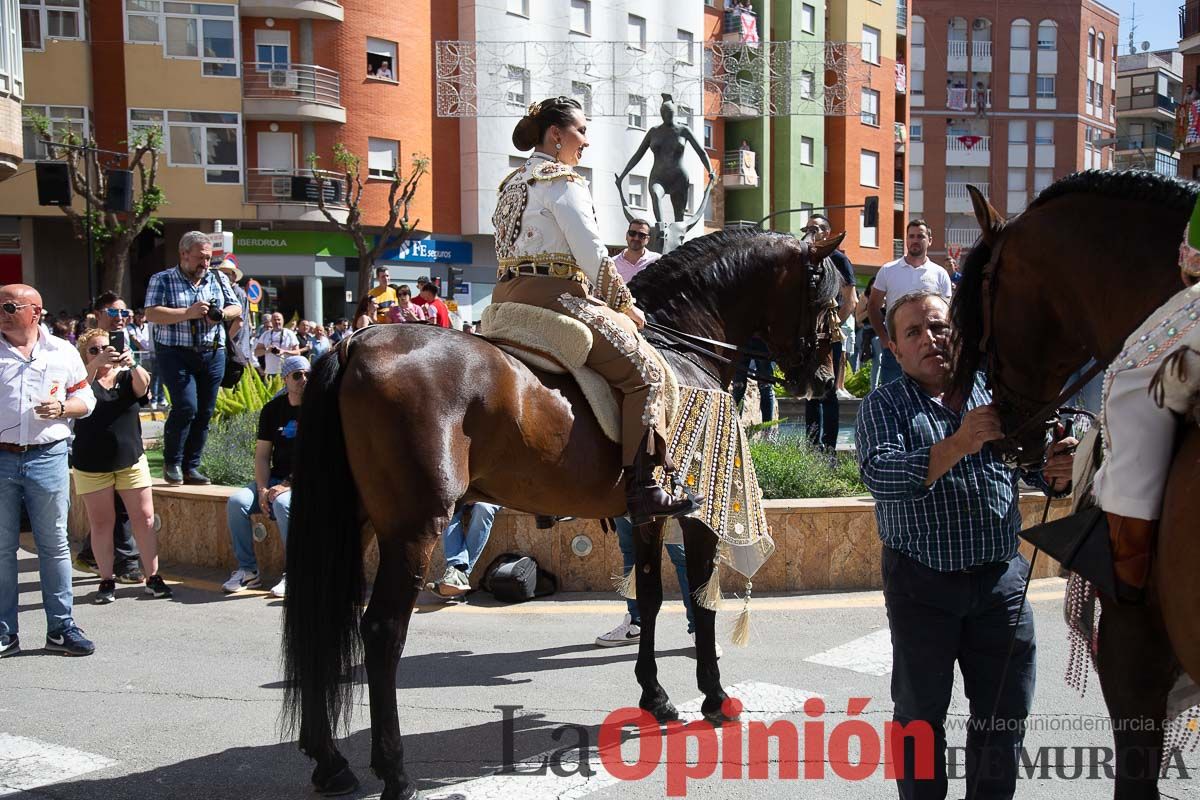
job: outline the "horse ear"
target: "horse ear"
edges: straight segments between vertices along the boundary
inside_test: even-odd
[[[845,231],[841,234],[815,242],[810,243],[810,252],[812,256],[812,263],[819,263],[832,254],[840,245],[846,236]]]
[[[994,245],[994,240],[1004,225],[1004,220],[980,191],[974,185],[968,184],[967,188],[973,205],[974,212],[980,227],[984,243],[990,247]]]

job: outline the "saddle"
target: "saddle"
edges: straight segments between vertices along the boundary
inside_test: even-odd
[[[569,374],[575,379],[607,438],[619,444],[621,440],[621,408],[619,395],[600,374],[585,366],[593,341],[593,333],[585,324],[569,316],[537,306],[510,302],[490,304],[484,311],[481,322],[482,335],[497,346],[531,368],[554,374]],[[671,425],[679,405],[679,386],[674,371],[653,348],[649,348],[656,354],[665,377],[664,394],[667,424]]]

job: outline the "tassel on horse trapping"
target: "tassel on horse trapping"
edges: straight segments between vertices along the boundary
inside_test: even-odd
[[[731,632],[731,642],[738,647],[747,647],[750,636],[750,605],[752,590],[752,582],[747,581],[745,595],[742,609],[737,616]]]
[[[631,567],[630,571],[622,576],[616,575],[612,576],[617,593],[629,600],[637,600],[636,587],[636,569]]]
[[[720,608],[722,598],[720,584],[720,571],[721,556],[719,552],[714,557],[712,570],[709,580],[693,593],[693,597],[700,606],[708,610],[715,611]]]

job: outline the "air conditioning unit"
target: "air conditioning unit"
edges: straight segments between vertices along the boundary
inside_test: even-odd
[[[273,69],[268,73],[269,77],[269,86],[272,89],[285,90],[295,90],[298,85],[298,74],[296,70],[291,70]]]
[[[973,30],[982,30],[986,28],[987,24],[986,20],[982,19],[975,19],[973,22]]]
[[[292,175],[282,175],[280,176],[275,176],[271,178],[271,195],[276,198],[283,198],[290,199],[292,192]]]

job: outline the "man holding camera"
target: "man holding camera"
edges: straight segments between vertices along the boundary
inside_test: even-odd
[[[266,376],[281,375],[283,360],[289,357],[301,354],[299,340],[294,332],[284,327],[283,314],[277,311],[270,315],[267,321],[268,326],[261,334],[255,349],[255,357],[264,357]]]
[[[183,234],[179,246],[179,266],[157,273],[150,278],[145,305],[147,319],[154,324],[154,337],[158,366],[170,396],[171,408],[164,428],[164,479],[171,485],[189,484],[202,485],[211,483],[198,469],[218,391],[225,369],[225,322],[240,318],[242,307],[225,276],[210,269],[212,248],[208,235],[197,230]]]

